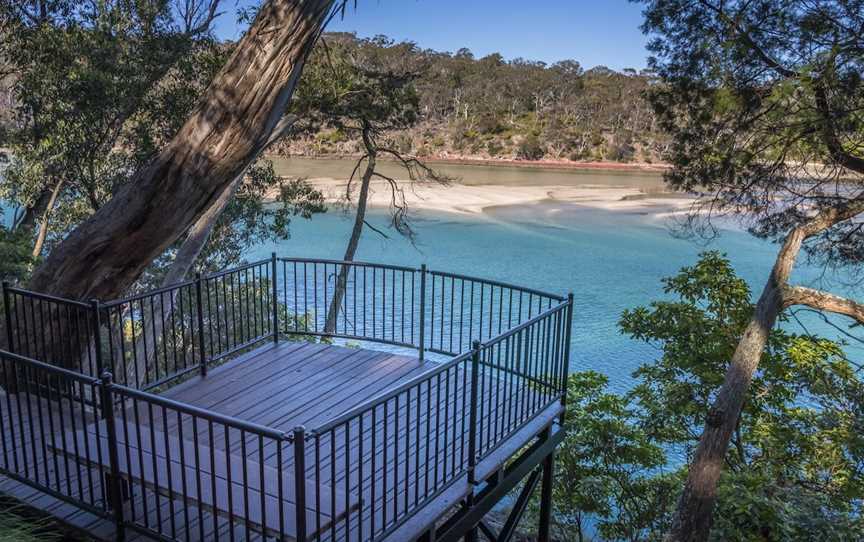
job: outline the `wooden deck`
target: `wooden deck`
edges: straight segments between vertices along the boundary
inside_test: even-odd
[[[437,367],[434,363],[392,353],[316,343],[282,342],[265,345],[211,370],[206,377],[196,376],[161,393],[162,397],[288,433],[298,426],[317,427],[361,404]],[[401,515],[410,509],[407,496],[442,484],[450,467],[450,479],[457,475],[456,483],[436,497],[429,510],[446,510],[459,502],[470,488],[463,473],[455,472],[457,456],[464,454],[467,411],[460,401],[438,396],[434,389],[429,396],[418,393],[416,405],[391,412],[389,420],[405,434],[417,433],[418,439],[407,439],[404,450],[395,447],[396,460],[392,475],[382,470],[388,442],[369,442],[370,435],[380,431],[364,424],[365,436],[354,434],[347,443],[331,444],[332,458],[319,456],[321,449],[306,449],[307,480],[314,487],[306,492],[319,502],[333,500],[336,516],[375,500],[376,490],[382,503],[350,513],[357,517],[347,527],[310,512],[308,532],[323,539],[369,539],[375,524],[386,522],[387,514]],[[235,518],[213,513],[217,496],[213,494],[207,507],[196,501],[194,514],[175,496],[150,489],[141,476],[143,490],[134,491],[130,510],[147,510],[146,522],[179,539],[193,540],[236,539],[262,539],[260,530],[250,529],[240,509]],[[204,434],[204,429],[180,418],[151,417],[148,421],[136,418],[136,423],[152,428],[165,444],[143,452],[165,455],[165,449],[174,450],[168,464],[177,463],[178,447],[188,466],[203,447],[201,443],[209,441],[214,447],[213,477],[222,464],[241,454],[239,447],[226,447],[222,435]],[[42,510],[97,539],[114,539],[114,523],[14,480],[0,477],[0,491]],[[253,439],[243,445],[246,461],[264,461],[251,475],[250,487],[262,487],[272,486],[279,460],[284,472],[292,472],[294,460],[290,445],[277,452],[276,445]],[[541,413],[528,429],[514,434],[478,468],[478,473],[490,473],[520,449],[561,411],[556,406]],[[422,424],[405,421],[426,411],[429,418],[438,403],[452,404],[441,434],[419,439]],[[481,400],[488,412],[496,411],[506,399],[497,395],[498,385],[481,390]],[[343,456],[358,461],[357,471],[343,469]],[[453,397],[462,397],[461,378],[454,378]],[[132,418],[130,410],[118,413],[118,427]],[[345,491],[331,497],[326,488],[345,486]],[[285,531],[290,539],[295,528],[292,516]],[[60,469],[55,473],[60,484],[68,483]],[[127,539],[134,540],[142,535],[127,529]],[[491,432],[491,416],[479,424]],[[393,494],[381,500],[380,495],[387,490],[392,483]],[[42,457],[46,469],[51,469],[53,458]],[[246,517],[261,516],[260,512],[245,510]],[[410,526],[398,530],[400,537],[412,531]],[[83,477],[89,467],[98,472],[100,465],[85,465]],[[7,434],[7,446],[18,446]],[[436,412],[434,427],[444,413]],[[89,420],[92,435],[96,424]],[[434,518],[441,513],[420,515]],[[51,450],[50,442],[41,448]]]
[[[315,427],[405,381],[422,374],[436,366],[428,362],[421,363],[418,359],[384,352],[316,343],[283,342],[276,345],[268,345],[212,370],[206,377],[196,377],[166,391],[163,396],[212,411],[287,432],[298,426]]]
[[[329,541],[410,540],[424,534],[450,541],[463,537],[529,472],[534,482],[543,470],[542,525],[549,526],[552,455],[563,433],[554,429],[565,393],[574,300],[534,289],[440,271],[363,262],[281,258],[272,257],[127,298],[90,304],[4,286],[8,350],[0,350],[0,381],[10,395],[0,391],[0,492],[11,494],[96,539],[152,537],[161,540],[270,540]],[[294,334],[368,343],[368,349],[284,340]],[[326,318],[335,301],[337,277],[346,276],[336,327]],[[420,361],[429,353],[448,357],[446,364]],[[87,375],[61,367],[77,367],[86,351]],[[375,344],[411,351],[406,357]]]

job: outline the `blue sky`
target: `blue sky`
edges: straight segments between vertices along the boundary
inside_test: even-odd
[[[507,59],[519,57],[551,63],[563,59],[575,59],[585,68],[604,65],[614,69],[633,68],[640,69],[646,67],[645,37],[638,28],[641,23],[641,6],[623,0],[429,0],[359,0],[357,12],[350,8],[344,20],[334,20],[327,30],[352,31],[363,37],[384,34],[397,40],[415,41],[422,48],[451,52],[466,46],[478,57],[498,51]],[[217,36],[234,40],[243,29],[236,24],[236,10],[253,0],[226,0],[223,14],[217,25]]]

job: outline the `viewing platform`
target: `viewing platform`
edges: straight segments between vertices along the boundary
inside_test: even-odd
[[[455,540],[482,531],[488,539],[509,541],[534,489],[542,482],[539,539],[548,540],[553,451],[561,439],[573,305],[570,298],[504,283],[425,269],[366,263],[274,257],[116,301],[72,301],[3,285],[7,350],[0,351],[0,421],[0,490],[97,539],[218,540]],[[527,477],[502,528],[494,530],[483,517]]]

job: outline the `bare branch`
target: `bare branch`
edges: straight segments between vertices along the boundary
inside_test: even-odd
[[[864,304],[834,294],[802,286],[784,286],[782,296],[784,309],[797,304],[816,309],[846,316],[852,318],[859,324],[864,324]]]
[[[378,228],[374,226],[366,220],[363,220],[364,225],[380,235],[382,237],[389,240],[390,239],[388,235]]]

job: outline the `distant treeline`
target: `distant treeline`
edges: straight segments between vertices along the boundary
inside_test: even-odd
[[[377,64],[383,69],[397,65],[418,75],[414,83],[419,99],[419,120],[413,128],[389,135],[401,151],[429,158],[457,158],[639,162],[662,162],[668,142],[658,128],[654,114],[643,93],[656,81],[650,73],[629,69],[619,72],[603,67],[584,70],[576,60],[566,60],[550,65],[543,62],[518,59],[508,61],[496,53],[477,59],[467,48],[451,53],[422,49],[412,43],[397,43],[384,36],[364,40],[346,32],[325,34],[323,48],[329,43],[353,51],[366,66]],[[315,155],[355,154],[360,151],[360,143],[339,130],[323,127],[316,133],[286,141],[282,150],[292,154]]]

